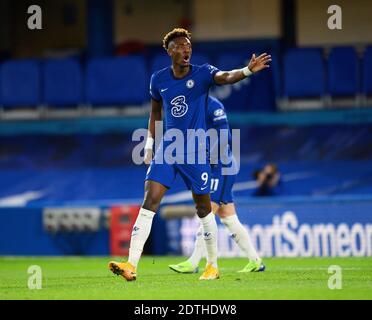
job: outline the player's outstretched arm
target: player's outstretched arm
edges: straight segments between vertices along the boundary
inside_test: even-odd
[[[254,53],[249,63],[245,68],[228,71],[220,71],[215,74],[214,79],[215,83],[220,85],[227,84],[232,84],[238,82],[254,73],[258,72],[264,69],[269,68],[269,64],[271,61],[271,56],[266,53],[264,53],[257,57]]]
[[[151,99],[151,108],[148,126],[148,135],[145,147],[144,162],[149,165],[151,161],[153,156],[153,149],[155,134],[155,123],[156,121],[160,121],[162,118],[162,103],[153,99]]]

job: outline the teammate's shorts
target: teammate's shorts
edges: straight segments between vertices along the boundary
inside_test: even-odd
[[[211,191],[210,196],[212,201],[219,205],[223,204],[234,203],[233,197],[233,193],[232,189],[236,179],[236,175],[222,175],[222,169],[221,165],[211,165]]]
[[[147,172],[145,180],[150,180],[155,181],[163,185],[168,188],[170,188],[178,174],[180,175],[188,188],[195,194],[199,195],[206,194],[210,193],[211,168],[209,163],[203,164],[177,164],[179,163],[171,164],[163,163],[159,163],[155,162],[156,154],[155,157],[152,161]]]

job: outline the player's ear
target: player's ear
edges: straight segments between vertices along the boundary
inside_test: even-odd
[[[172,56],[173,51],[175,47],[175,44],[173,40],[169,42],[167,50],[167,54],[170,56]]]

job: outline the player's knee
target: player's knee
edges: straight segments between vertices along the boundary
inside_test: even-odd
[[[229,204],[224,204],[220,206],[217,212],[218,216],[221,218],[227,218],[236,215],[236,212],[235,207],[233,203],[227,203]]]
[[[153,212],[157,212],[158,209],[160,205],[160,199],[157,197],[153,195],[147,195],[144,200],[142,207],[145,209],[149,210]]]
[[[212,211],[211,208],[210,203],[209,205],[205,204],[198,204],[196,207],[198,217],[200,218],[204,218],[205,217]]]
[[[219,217],[222,218],[226,218],[233,215],[234,214],[232,214],[228,211],[225,210],[221,208],[217,211]]]

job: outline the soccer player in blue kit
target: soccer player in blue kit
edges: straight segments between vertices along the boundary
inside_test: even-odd
[[[190,142],[189,129],[206,131],[206,109],[210,87],[215,84],[219,85],[232,84],[242,80],[253,73],[269,67],[271,57],[265,53],[257,57],[253,55],[247,67],[228,71],[221,71],[207,63],[201,66],[189,64],[192,52],[191,41],[191,35],[186,29],[176,28],[164,36],[163,46],[172,60],[172,65],[154,73],[150,82],[151,110],[149,120],[148,135],[145,148],[145,163],[151,162],[145,180],[145,193],[143,202],[132,231],[128,261],[124,262],[109,261],[109,269],[115,274],[123,276],[127,281],[137,280],[137,266],[143,250],[144,245],[150,233],[153,218],[165,193],[171,186],[177,174],[179,173],[191,191],[196,207],[196,212],[201,222],[207,254],[207,265],[199,280],[211,280],[220,278],[217,263],[217,224],[211,207],[210,190],[210,164],[199,160],[198,150],[188,148],[196,141]],[[181,131],[185,140],[182,146],[184,150],[182,157],[178,158],[175,163],[167,161],[165,154],[173,144],[170,138],[173,128]],[[152,161],[155,132],[155,122],[162,120],[162,113],[164,113],[166,131]],[[198,161],[189,161],[189,155]],[[209,146],[205,145],[206,153]]]
[[[265,267],[257,253],[252,243],[247,231],[239,221],[234,203],[232,189],[236,178],[236,174],[228,175],[223,175],[222,168],[228,166],[223,163],[218,156],[217,161],[211,161],[211,201],[212,211],[220,217],[222,223],[227,227],[230,232],[232,237],[249,261],[247,265],[242,270],[238,271],[242,273],[249,272],[257,272],[264,271]],[[229,161],[224,162],[234,165],[235,161],[231,149],[232,141],[230,129],[225,109],[222,103],[216,98],[209,96],[207,110],[207,129],[228,130],[229,136],[226,146],[220,145]],[[200,226],[197,232],[194,249],[190,258],[185,261],[178,264],[169,265],[170,269],[180,273],[194,273],[198,272],[198,267],[201,260],[205,255],[205,246],[202,238],[203,232],[202,226]],[[218,145],[211,145],[210,155],[214,157],[217,152]]]

